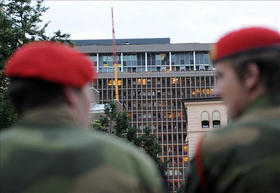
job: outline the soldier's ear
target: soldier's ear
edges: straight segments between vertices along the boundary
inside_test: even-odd
[[[71,108],[75,107],[77,103],[77,96],[74,90],[70,87],[64,87],[64,93],[67,105]]]
[[[247,68],[245,77],[244,78],[244,85],[248,90],[252,90],[256,89],[256,87],[260,86],[260,71],[257,65],[258,64],[253,63],[249,63],[248,65],[247,63]]]

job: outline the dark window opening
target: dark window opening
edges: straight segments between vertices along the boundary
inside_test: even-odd
[[[220,120],[214,120],[213,123],[213,128],[220,128],[221,125]]]
[[[202,121],[202,128],[209,128],[209,121]]]

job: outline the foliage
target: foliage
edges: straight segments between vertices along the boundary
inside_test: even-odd
[[[152,135],[151,132],[151,128],[149,127],[145,127],[143,133],[139,138],[141,142],[141,147],[154,159],[157,163],[161,163],[161,162],[157,155],[161,151],[160,146],[157,141],[156,135]]]
[[[17,117],[18,116],[14,113],[12,105],[9,99],[8,100],[8,95],[7,90],[3,90],[0,94],[0,122],[1,128],[6,128],[8,127],[16,121]],[[7,115],[9,116],[4,116]]]
[[[46,12],[48,8],[42,6],[43,0],[32,1],[30,0],[0,0],[0,100],[0,129],[8,127],[16,121],[16,115],[9,100],[7,92],[7,87],[9,83],[8,79],[4,77],[3,72],[4,65],[9,57],[17,48],[26,43],[37,40],[51,40],[69,44],[72,45],[72,43],[69,39],[70,35],[68,34],[64,34],[60,31],[54,32],[54,35],[51,37],[46,36],[45,32],[49,22],[43,24],[41,19],[42,13]]]
[[[116,104],[114,101],[110,101],[109,103],[105,104],[105,112],[104,116],[101,116],[100,119],[92,124],[92,128],[96,130],[102,131],[119,137],[130,142],[144,150],[152,157],[159,166],[165,166],[158,157],[158,153],[160,153],[161,149],[156,137],[154,134],[151,134],[151,127],[146,127],[142,135],[137,137],[137,129],[130,124],[128,116],[126,112],[118,112]]]

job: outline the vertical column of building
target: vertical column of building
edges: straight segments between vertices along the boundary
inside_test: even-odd
[[[217,82],[216,76],[214,76],[214,84],[212,88],[212,89],[216,88]],[[213,94],[213,95],[217,95],[215,94],[216,92],[216,90]]]
[[[170,146],[172,150],[171,165],[172,177],[171,181],[172,185],[172,191],[174,191],[174,167],[176,162],[175,158],[176,159],[174,148],[175,145],[172,140],[172,142]],[[171,120],[167,125],[168,132],[170,131],[173,140],[174,135],[175,131],[176,132],[173,124],[174,124],[173,116],[176,108],[173,108],[171,104],[170,112],[171,114]],[[169,83],[170,95],[170,99],[169,99],[171,103],[175,100],[176,97],[173,94],[173,90],[174,80],[175,82],[175,87],[176,85],[176,77],[169,77],[168,79]],[[171,62],[171,57],[170,58],[169,62],[170,60]],[[172,55],[170,54],[168,55],[170,56]],[[169,126],[170,124],[170,128],[169,130]],[[172,52],[168,52],[170,53]]]
[[[169,68],[171,72],[172,70],[172,62],[171,57],[172,55],[170,51],[169,53]]]
[[[179,165],[179,161],[182,155],[183,155],[183,151],[182,151],[184,143],[183,145],[182,140],[182,133],[177,130],[176,129],[177,137],[177,159],[176,157],[177,170],[178,178],[177,189],[180,187],[182,179],[181,170],[181,166]],[[182,122],[182,107],[176,109],[176,123],[178,122]],[[180,96],[179,101],[180,103],[184,95],[184,91],[182,87],[182,77],[181,77],[177,79],[179,79],[179,84]]]
[[[151,100],[152,102],[153,116],[154,123],[153,123],[156,130],[159,143],[161,145],[160,139],[161,139],[159,134],[158,123],[159,119],[158,121],[157,103],[156,92],[156,84],[155,77],[152,77],[151,80],[151,94],[152,98]],[[161,153],[158,155],[161,156]],[[155,114],[155,119],[154,117]]]
[[[124,100],[126,104],[125,109],[128,113],[128,78],[124,77],[126,78],[123,78],[124,82],[125,82],[125,86],[124,90],[125,90]],[[129,118],[129,115],[128,118],[131,119],[131,113]]]
[[[197,76],[194,76],[194,84],[195,90],[194,88],[195,94],[195,98],[197,98]]]
[[[138,129],[139,128],[138,125],[141,121],[142,123],[142,121],[139,116],[138,107],[138,100],[142,100],[141,99],[138,95],[138,91],[142,92],[140,91],[142,90],[141,87],[141,82],[139,86],[139,78],[136,78],[136,85],[134,89],[132,90],[135,92],[135,96],[136,97],[132,98],[132,108],[133,112],[136,116],[136,118],[134,122],[134,126]],[[140,79],[141,81],[141,78]]]
[[[122,82],[121,84],[122,80],[121,78],[118,78],[117,82],[115,83],[118,84],[118,89],[119,97],[119,101],[122,105],[122,98],[123,94],[122,89]]]
[[[156,108],[157,124],[156,122],[157,131],[161,137],[162,141],[163,141],[161,145],[161,153],[162,157],[161,155],[163,162],[164,160],[164,146],[163,144],[165,143],[161,127],[161,121],[162,121],[160,109],[158,94],[158,78],[156,77],[154,77],[154,86],[155,98],[154,96],[155,100]]]
[[[97,53],[96,66],[96,71],[99,72],[99,53]]]
[[[178,153],[181,148],[182,144],[182,143],[177,140],[179,140],[179,136],[180,134],[177,129],[175,129],[173,135],[175,139],[174,144],[175,149],[174,152],[175,156],[174,157],[174,181],[173,188],[174,186],[174,191],[177,191],[178,187],[178,186],[180,183],[180,177],[179,172],[180,174],[180,168],[178,162],[181,156],[181,152],[180,154]],[[176,85],[175,83],[176,91],[176,105],[177,107],[174,112],[175,114],[175,120],[173,121],[180,122],[182,121],[180,119],[179,121],[178,111],[179,113],[181,109],[179,104],[181,99],[181,87],[180,89],[181,80],[180,78],[176,78]]]
[[[123,67],[124,69],[123,62],[123,52],[121,52],[121,72],[125,71],[124,70]]]
[[[128,95],[128,112],[132,113],[131,114],[131,122],[133,125],[134,118],[134,114],[133,114],[131,101],[132,95],[132,88],[133,90],[132,81],[133,81],[132,78],[129,77],[128,80],[128,86],[129,90]]]
[[[101,97],[101,103],[104,103],[104,92],[106,92],[105,89],[104,83],[104,79],[102,79],[101,84],[101,86],[103,94],[102,93],[103,97]]]
[[[137,106],[136,104],[137,107],[140,102],[141,104],[141,117],[140,121],[142,128],[142,135],[143,133],[144,127],[148,126],[149,122],[148,124],[147,113],[148,115],[147,110],[147,98],[146,93],[147,95],[145,87],[143,83],[143,77],[140,77],[140,90],[139,88],[141,95],[139,99],[137,100],[140,100],[136,102]],[[138,111],[137,115],[139,115],[140,114],[138,110],[137,113]],[[146,121],[146,123],[145,124],[142,122]],[[138,94],[138,91],[135,93]]]
[[[163,117],[163,113],[161,111],[161,91],[159,92],[160,87],[161,83],[157,83],[162,80],[158,77],[155,78],[156,86],[156,90],[155,88],[156,93],[156,97],[157,101],[156,100],[158,121],[157,127],[158,125],[158,131],[160,132],[162,137],[166,134],[164,133],[163,132],[163,127],[162,129],[163,122],[162,124]],[[165,157],[165,147],[164,149],[167,140],[166,140],[162,143],[165,145],[161,145],[162,152],[163,158],[163,160],[165,160],[164,155]]]
[[[190,84],[189,77],[186,77],[185,80],[185,86],[188,90],[187,89],[188,93],[186,95],[187,97],[185,98],[189,98],[191,95],[191,90],[189,90]],[[184,164],[184,160],[185,154],[188,158],[188,154],[189,150],[187,149],[185,150],[187,151],[186,154],[184,149],[182,160],[181,158],[183,166],[183,176],[186,176],[185,171],[186,173],[185,167],[187,167],[185,163]],[[188,144],[187,139],[187,137],[185,137],[184,133],[188,133],[186,132],[184,132],[183,123],[181,124],[182,134],[182,139],[184,144]],[[186,122],[188,121],[186,120],[185,120]],[[183,103],[182,105],[184,105]],[[183,110],[183,107],[182,108]],[[188,146],[187,147],[188,149]],[[188,162],[187,163],[188,165]]]
[[[174,157],[173,155],[174,163],[174,191],[177,191],[179,179],[178,174],[179,168],[177,163],[178,155],[178,150],[180,145],[178,141],[178,132],[174,127],[174,125],[172,125],[173,129],[173,147]],[[175,87],[177,88],[176,91],[176,96],[178,101],[179,101],[181,96],[180,93],[180,77],[176,77],[175,80],[176,82]],[[176,108],[172,113],[172,123],[177,122],[178,120],[178,112],[179,108]]]
[[[108,83],[109,79],[105,79],[107,78],[103,79],[103,83],[101,84],[103,84],[103,88],[104,88],[106,94],[105,95],[103,99],[103,102],[106,103],[109,98],[111,98],[110,94],[109,96],[110,91],[109,93],[109,88]]]
[[[201,76],[199,76],[199,95],[200,99],[202,95],[202,89],[201,80]]]
[[[150,126],[151,124],[150,117],[149,119],[150,114],[150,110],[149,105],[150,100],[149,98],[147,84],[147,77],[145,76],[146,77],[142,77],[142,86],[141,84],[142,89],[145,94],[143,97],[143,98],[145,102],[145,107],[146,113],[145,111],[146,117],[146,119],[145,117],[147,124],[146,122],[145,126]],[[153,130],[150,132],[153,133]]]
[[[196,70],[196,60],[195,55],[196,55],[195,51],[193,51],[193,55],[194,67],[195,72]]]
[[[170,160],[170,161],[168,165],[169,171],[168,170],[168,175],[169,183],[172,184],[174,179],[173,178],[173,172],[174,156],[172,136],[173,132],[172,133],[172,129],[173,128],[169,129],[169,125],[172,124],[173,121],[172,116],[172,109],[170,108],[168,108],[168,101],[172,101],[173,100],[172,89],[172,77],[167,77],[165,83],[166,81],[166,97],[167,95],[165,102],[167,107],[165,111],[166,117],[166,123],[165,121],[166,129],[166,134],[167,142],[166,147],[167,153],[166,151],[167,158],[165,158]],[[171,94],[169,96],[168,92],[169,90]],[[173,185],[172,187],[172,192],[173,190]]]
[[[148,67],[147,62],[148,64],[147,57],[147,52],[145,52],[145,72],[149,71],[148,70],[148,68],[147,65]]]
[[[205,89],[204,93],[205,92],[204,96],[208,96],[207,91],[207,78],[208,77],[204,76],[204,91]]]
[[[172,139],[170,147],[172,151],[172,174],[173,172],[172,178],[173,188],[173,192],[175,192],[175,166],[176,168],[175,164],[176,156],[175,148],[177,145],[175,141],[175,138],[174,138],[176,134],[177,133],[173,131],[173,129],[172,127],[170,134],[170,135]],[[177,87],[176,83],[177,85],[176,77],[174,77],[175,79],[175,98],[177,102]],[[173,123],[174,119],[174,113],[175,112],[171,111],[171,123]]]
[[[182,173],[183,179],[184,180],[185,173],[185,169],[184,158],[187,154],[188,150],[188,146],[185,147],[186,143],[186,139],[184,133],[187,133],[183,131],[183,122],[185,122],[187,121],[183,111],[184,111],[183,103],[181,103],[181,120],[183,120],[180,124],[181,129],[180,131],[182,139],[181,140],[183,145],[182,154],[181,158],[179,158],[179,162],[181,162],[180,165]],[[187,81],[188,78],[186,77],[182,78],[184,79],[184,86],[183,84],[185,95],[184,99],[189,98],[188,94]]]
[[[214,78],[212,82],[212,76],[209,76],[209,86],[210,92],[210,96],[213,96],[213,93],[211,92],[214,86]]]

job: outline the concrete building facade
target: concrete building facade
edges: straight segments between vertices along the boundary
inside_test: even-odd
[[[213,130],[227,125],[228,119],[227,114],[227,110],[222,100],[218,98],[208,98],[206,99],[186,99],[184,102],[185,114],[187,122],[187,136],[186,141],[188,149],[188,156],[190,159],[194,156],[197,144],[200,138],[204,135]]]
[[[119,92],[119,100],[123,107],[127,112],[132,124],[138,129],[138,135],[141,135],[145,126],[151,126],[153,134],[156,134],[162,150],[159,156],[162,161],[168,161],[168,174],[167,172],[169,192],[175,192],[184,181],[184,173],[187,166],[188,158],[188,153],[185,148],[185,141],[187,137],[187,121],[184,115],[183,99],[206,98],[215,96],[214,91],[216,80],[212,65],[209,61],[208,52],[211,45],[207,44],[191,43],[171,44],[169,38],[157,38],[155,39],[124,39],[116,41],[118,76],[118,82],[114,81],[113,50],[112,46],[108,40],[92,40],[74,41],[76,48],[90,56],[91,60],[97,64],[93,67],[99,72],[98,79],[93,85],[99,92],[100,96],[100,102],[105,103],[115,98],[115,85],[118,84]]]

